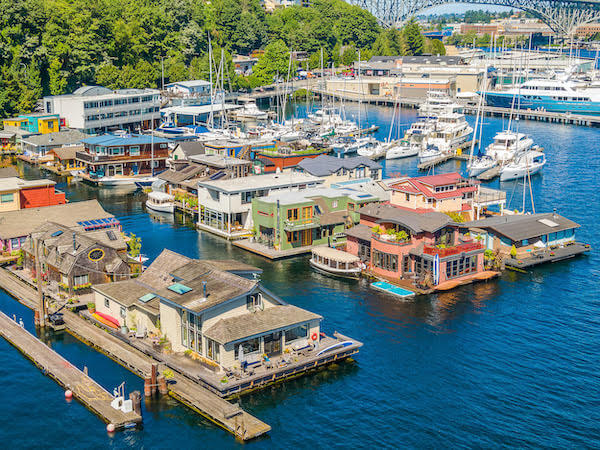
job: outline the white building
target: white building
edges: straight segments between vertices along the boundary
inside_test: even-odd
[[[287,172],[261,175],[223,180],[206,181],[198,183],[198,204],[199,210],[198,227],[230,239],[242,238],[250,235],[253,224],[252,217],[252,199],[256,197],[263,197],[273,193],[287,192],[314,187],[323,183],[323,179],[310,175],[301,173]]]
[[[90,134],[125,129],[132,131],[152,128],[152,120],[156,124],[160,117],[160,92],[155,89],[124,89],[114,91],[101,86],[82,86],[71,94],[43,97],[44,112],[58,114],[65,119],[65,126],[83,131]]]
[[[187,96],[192,96],[197,97],[209,95],[211,90],[211,86],[210,82],[202,80],[190,80],[186,81],[182,81],[170,83],[164,86],[169,94]]]

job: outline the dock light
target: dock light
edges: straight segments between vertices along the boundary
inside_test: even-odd
[[[70,390],[66,390],[64,395],[65,395],[66,400],[67,399],[71,399],[73,395],[72,391]]]
[[[109,423],[106,427],[107,432],[112,433],[115,431],[115,425],[111,423]]]

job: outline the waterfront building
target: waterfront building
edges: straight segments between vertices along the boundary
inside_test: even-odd
[[[522,261],[527,265],[532,265],[558,259],[564,259],[589,250],[589,246],[576,242],[575,234],[580,225],[556,213],[539,213],[535,214],[495,216],[462,224],[460,225],[473,236],[480,240],[486,248],[499,254],[505,261],[509,265],[519,266],[518,262]]]
[[[235,72],[239,75],[243,75],[247,76],[252,73],[252,69],[257,62],[258,62],[258,58],[250,56],[240,55],[235,55],[232,59],[233,65],[234,63],[234,68]]]
[[[205,154],[213,154],[230,157],[244,158],[247,154],[252,160],[263,151],[276,151],[276,142],[273,140],[216,140],[214,141],[209,141],[204,143]]]
[[[115,228],[90,231],[76,231],[65,226],[52,222],[46,222],[34,230],[21,248],[24,254],[24,269],[30,274],[31,278],[36,278],[41,275],[43,280],[69,295],[89,293],[92,285],[112,282],[129,278],[134,266],[134,272],[141,273],[141,263],[134,260],[130,260],[127,254],[127,246],[121,233]],[[36,273],[36,259],[39,255],[40,261],[41,274]],[[37,242],[41,248],[36,249]]]
[[[8,129],[0,130],[0,153],[9,152],[14,152],[16,149],[16,136],[17,136],[15,132]]]
[[[305,173],[319,177],[324,178],[324,185],[329,186],[334,183],[339,183],[344,181],[369,179],[375,181],[380,181],[382,178],[382,165],[367,157],[361,156],[342,158],[337,158],[333,156],[325,155],[320,155],[314,158],[304,159],[298,163],[296,170],[301,173]]]
[[[50,150],[57,148],[66,146],[79,145],[81,141],[87,135],[77,130],[63,130],[57,132],[38,135],[33,135],[22,137],[20,141],[23,152],[29,158],[40,162],[47,161],[51,161],[52,157],[45,158]]]
[[[252,199],[256,197],[263,197],[276,192],[289,192],[314,187],[323,183],[322,179],[305,174],[289,172],[278,174],[267,174],[223,180],[215,180],[198,182],[198,202],[199,208],[198,227],[230,239],[241,238],[250,234],[253,225],[252,216]]]
[[[205,152],[204,147],[204,143],[197,141],[186,141],[177,143],[170,156],[170,163],[171,167],[179,161],[189,161],[190,156],[204,154]]]
[[[312,348],[321,340],[320,328],[321,316],[288,304],[262,286],[259,280],[246,278],[239,274],[261,271],[236,261],[215,261],[193,260],[165,249],[139,278],[115,283],[93,286],[97,310],[118,320],[120,324],[137,329],[144,328],[149,332],[158,332],[170,342],[172,350],[177,353],[192,352],[196,355],[197,364],[219,372],[261,364],[269,358],[276,358],[288,351]]]
[[[478,279],[478,274],[484,270],[484,245],[471,237],[459,232],[459,224],[455,223],[448,215],[438,212],[419,213],[387,204],[368,204],[360,209],[360,223],[346,231],[347,238],[346,251],[357,256],[367,264],[369,272],[378,277],[400,284],[422,288],[442,289]]]
[[[42,103],[46,114],[58,114],[65,122],[65,126],[91,134],[119,130],[130,130],[149,129],[157,125],[160,118],[160,92],[156,89],[127,89],[113,90],[100,86],[82,86],[70,94],[43,97]]]
[[[0,167],[0,179],[5,178],[19,177],[19,173],[18,172],[14,166],[9,166],[5,167]]]
[[[259,169],[261,173],[265,173],[280,172],[289,169],[297,168],[299,163],[305,160],[312,159],[325,154],[328,150],[321,150],[313,148],[309,148],[302,150],[294,150],[289,147],[280,145],[274,145],[273,148],[263,148],[263,150],[251,152],[251,157]]]
[[[76,158],[76,153],[79,152],[85,151],[85,147],[81,144],[76,146],[68,146],[51,149],[47,154],[54,157],[54,167],[60,172],[67,172],[84,170],[85,166],[82,162],[78,162]]]
[[[167,160],[169,156],[168,140],[162,138],[138,134],[126,134],[107,134],[86,138],[81,141],[84,145],[86,151],[76,152],[76,158],[77,162],[85,165],[87,173],[93,177],[98,177],[120,175],[137,175],[157,173],[165,170]]]
[[[578,39],[588,39],[591,37],[600,33],[600,23],[588,23],[580,25],[576,29],[575,33]]]
[[[358,210],[367,204],[379,201],[379,198],[367,193],[351,189],[336,189],[320,187],[291,192],[274,193],[265,197],[255,198],[252,202],[252,214],[256,238],[259,243],[263,243],[270,248],[280,251],[305,248],[308,252],[313,245],[336,245],[345,241],[344,231],[358,222],[360,217]]]
[[[5,130],[18,129],[26,131],[33,134],[43,134],[52,133],[60,131],[60,119],[58,114],[31,113],[29,114],[23,114],[16,117],[3,120],[3,125]]]
[[[187,97],[193,97],[199,100],[205,99],[205,103],[210,103],[210,98],[211,86],[210,82],[203,80],[188,80],[184,81],[180,81],[171,83],[165,85],[165,88],[168,94]]]
[[[26,180],[16,177],[0,178],[0,212],[13,211],[28,208],[36,208],[57,205],[66,204],[65,193],[55,189],[56,182],[46,179],[30,180]]]
[[[456,214],[467,220],[478,217],[489,207],[498,206],[502,215],[506,199],[506,193],[502,191],[481,187],[479,182],[463,178],[458,172],[444,174],[409,178],[390,186],[391,191],[390,203],[395,206],[420,212],[429,212],[433,211]]]
[[[74,202],[52,206],[23,209],[5,212],[0,212],[0,246],[7,251],[15,251],[20,249],[29,235],[37,228],[47,221],[56,223],[77,231],[96,230],[120,227],[119,221],[103,209],[96,199],[88,201]]]

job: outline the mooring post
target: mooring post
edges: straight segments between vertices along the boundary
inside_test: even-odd
[[[158,389],[160,394],[163,395],[167,395],[168,393],[168,389],[166,379],[163,375],[159,375],[158,378]]]
[[[151,374],[151,388],[152,394],[156,393],[157,389],[158,366],[158,364],[157,363],[153,363],[152,365]]]

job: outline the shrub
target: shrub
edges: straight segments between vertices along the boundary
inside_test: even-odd
[[[510,251],[510,255],[512,258],[516,258],[517,253],[515,245],[513,244]]]

